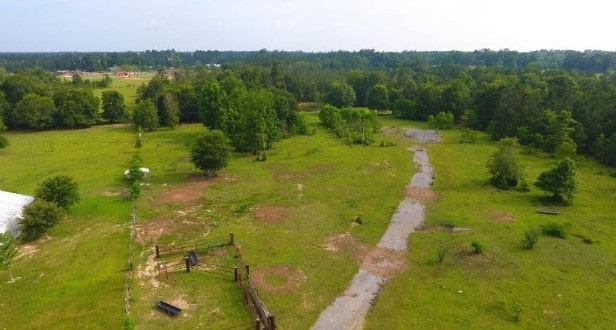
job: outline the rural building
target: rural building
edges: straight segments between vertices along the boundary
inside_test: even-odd
[[[23,208],[34,200],[34,197],[12,193],[0,190],[0,233],[11,232],[14,237],[18,236],[19,228],[19,222],[21,218]]]
[[[132,72],[123,71],[119,71],[115,72],[115,74],[116,77],[124,78],[128,78],[132,77],[133,73]]]

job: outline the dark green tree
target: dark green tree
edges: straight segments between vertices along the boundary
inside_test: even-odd
[[[570,204],[575,193],[577,184],[575,178],[576,170],[576,166],[574,161],[568,158],[565,158],[559,162],[555,168],[541,173],[534,184],[538,188],[544,191],[552,194],[551,199],[552,201],[565,204]]]
[[[487,167],[491,176],[490,182],[497,188],[506,190],[517,186],[523,179],[523,174],[516,155],[519,148],[518,142],[516,138],[504,138],[499,141],[499,149],[488,159]]]
[[[127,115],[126,112],[126,108],[123,95],[117,91],[103,91],[102,94],[102,117],[107,120],[111,123],[119,122],[125,119]]]
[[[179,104],[175,95],[171,92],[165,92],[160,98],[158,105],[158,115],[161,126],[167,126],[173,128],[179,124],[179,119],[180,113]]]
[[[153,102],[149,99],[145,99],[138,102],[133,114],[133,121],[136,127],[141,128],[148,131],[152,131],[156,130],[159,126],[159,121],[158,112]]]
[[[42,199],[38,199],[24,207],[22,219],[20,223],[20,229],[22,237],[25,241],[36,239],[45,233],[57,223],[62,218],[62,209],[52,202],[48,202]]]
[[[57,91],[54,95],[54,101],[57,107],[56,116],[56,123],[60,126],[69,128],[84,127],[89,127],[95,124],[99,118],[99,108],[100,102],[90,89],[77,88],[75,89],[64,89]]]
[[[334,82],[329,85],[325,97],[325,102],[339,108],[344,107],[348,107],[353,105],[356,99],[355,92],[351,86],[345,83],[341,82]]]
[[[229,157],[232,150],[231,142],[221,130],[206,130],[204,133],[200,134],[191,150],[191,161],[196,168],[206,172],[209,178],[216,174],[215,172],[227,166]]]
[[[13,115],[14,117],[14,126],[18,127],[42,129],[52,127],[54,123],[53,115],[56,110],[53,100],[49,97],[45,96],[40,96],[33,93],[28,93],[15,105],[16,109]]]
[[[43,181],[39,188],[35,191],[35,197],[45,201],[54,203],[59,207],[67,211],[71,206],[80,201],[80,196],[78,190],[78,185],[70,176],[58,175]]]
[[[376,84],[370,91],[368,95],[368,105],[369,109],[376,110],[380,112],[389,109],[389,94],[387,86],[383,84]]]

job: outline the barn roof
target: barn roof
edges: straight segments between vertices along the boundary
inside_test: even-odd
[[[34,198],[30,196],[17,194],[0,190],[0,234],[9,231],[15,236],[18,234],[18,224],[21,217],[23,207],[32,202]]]

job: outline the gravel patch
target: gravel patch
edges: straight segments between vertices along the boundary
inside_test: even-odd
[[[405,266],[403,262],[395,262],[396,258],[392,258],[396,253],[400,255],[408,250],[408,239],[410,234],[422,226],[426,216],[426,206],[419,200],[407,195],[399,204],[396,212],[392,217],[390,225],[373,252],[380,250],[380,257],[368,258],[364,262],[352,280],[349,287],[344,295],[340,296],[325,310],[321,314],[311,329],[317,330],[342,329],[362,329],[365,317],[369,310],[372,303],[378,295],[383,284],[400,269]],[[427,153],[422,146],[413,146],[407,150],[414,152],[413,160],[417,165],[417,170],[406,189],[431,189],[434,174]],[[421,142],[428,142],[435,143],[440,141],[440,137],[436,131],[427,131],[410,129],[405,132],[406,136],[411,137]]]

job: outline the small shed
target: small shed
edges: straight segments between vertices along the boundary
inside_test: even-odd
[[[15,237],[17,237],[19,233],[19,223],[21,219],[23,208],[32,202],[34,198],[30,196],[13,193],[0,190],[0,233],[9,232]]]

